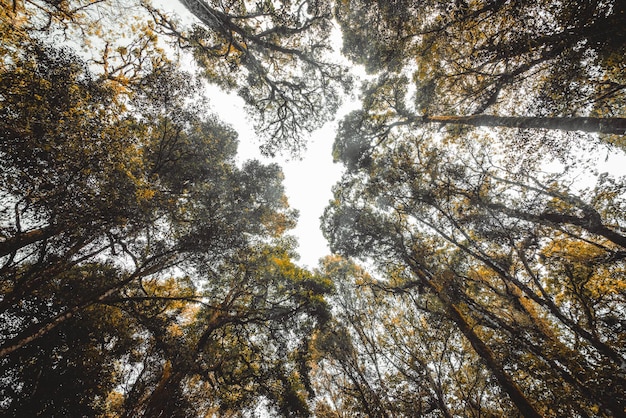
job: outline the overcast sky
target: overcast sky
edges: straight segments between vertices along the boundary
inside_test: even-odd
[[[320,230],[320,219],[324,209],[332,197],[332,187],[339,179],[342,169],[340,164],[334,164],[332,160],[332,146],[338,121],[331,121],[312,134],[308,142],[307,151],[302,154],[300,159],[278,157],[270,159],[262,157],[259,151],[259,142],[255,136],[251,121],[247,118],[243,109],[243,101],[236,96],[220,94],[218,88],[209,88],[212,106],[211,110],[220,115],[222,120],[232,125],[239,132],[239,150],[238,157],[240,162],[253,158],[259,159],[266,163],[277,163],[282,166],[285,177],[284,184],[291,207],[299,211],[298,226],[290,233],[297,237],[299,244],[298,251],[301,257],[298,264],[316,267],[320,258],[331,253]],[[352,105],[348,103],[337,115],[345,114]]]

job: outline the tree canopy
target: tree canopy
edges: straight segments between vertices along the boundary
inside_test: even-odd
[[[422,2],[350,1],[336,3],[336,16],[342,27],[344,54],[372,74],[361,88],[362,106],[340,122],[333,155],[347,168],[323,217],[323,228],[334,252],[364,261],[371,273],[365,276],[350,260],[329,260],[329,274],[339,286],[334,330],[322,339],[322,387],[327,395],[319,408],[320,416],[360,415],[365,416],[622,416],[625,410],[623,362],[624,262],[624,179],[594,169],[593,149],[621,155],[624,135],[623,79],[624,13],[622,2],[426,1]]]
[[[261,149],[265,154],[272,155],[281,150],[288,149],[296,153],[305,146],[303,135],[311,132],[333,117],[341,101],[341,90],[346,90],[351,85],[351,77],[347,68],[331,58],[333,25],[332,3],[324,0],[294,2],[248,1],[180,0],[182,4],[195,16],[196,22],[189,28],[184,27],[157,9],[150,8],[160,32],[174,39],[180,47],[191,50],[205,77],[224,88],[236,90],[251,110],[256,123],[256,132],[266,139]]]
[[[146,26],[138,29],[129,44],[154,46],[96,56],[82,56],[69,44],[53,45],[40,36],[58,30],[86,30],[91,16],[79,16],[80,4],[30,3],[5,12],[14,21],[25,18],[22,28],[4,20],[17,32],[13,45],[8,42],[1,73],[0,135],[2,216],[0,248],[2,282],[0,360],[2,367],[2,414],[6,416],[184,416],[253,410],[260,404],[289,416],[307,414],[308,384],[306,366],[310,335],[328,319],[324,295],[331,287],[324,278],[294,265],[293,243],[284,233],[295,224],[296,213],[288,207],[279,166],[255,161],[236,164],[236,131],[203,110],[202,88],[193,75],[182,72],[159,51]],[[43,6],[44,26],[31,27],[30,7]],[[135,58],[124,62],[127,53]]]
[[[459,1],[304,0],[298,1],[180,0],[178,17],[168,2],[142,0],[0,0],[0,414],[4,416],[185,417],[283,416],[288,417],[620,417],[626,415],[626,218],[626,178],[599,168],[599,156],[624,157],[626,8],[620,1],[541,1],[493,0]],[[309,134],[335,117],[340,105],[354,93],[355,66],[363,66],[367,74],[358,87],[358,108],[340,119],[332,154],[345,168],[320,223],[333,251],[314,270],[298,266],[295,239],[288,233],[297,223],[297,211],[289,207],[279,164],[237,160],[237,126],[228,126],[211,112],[206,82],[242,97],[266,156],[304,151]],[[340,45],[343,58],[332,53]]]

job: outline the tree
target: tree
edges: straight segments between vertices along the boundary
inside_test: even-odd
[[[497,392],[480,362],[463,341],[463,337],[446,317],[446,313],[434,298],[422,294],[417,297],[401,287],[400,269],[390,274],[388,283],[376,280],[351,261],[334,256],[325,259],[322,263],[324,271],[335,283],[336,293],[329,301],[334,309],[334,325],[315,338],[320,357],[314,377],[320,387],[317,408],[325,416],[444,416],[515,416],[515,411],[505,399],[499,399]]]
[[[589,162],[572,152],[566,140],[580,140],[580,135],[555,135],[547,140],[537,129],[594,131],[623,135],[623,109],[619,100],[624,91],[618,61],[605,59],[621,52],[624,42],[615,42],[604,28],[623,21],[622,3],[565,4],[508,2],[402,2],[353,1],[336,4],[336,13],[344,31],[344,53],[378,77],[363,86],[363,107],[342,120],[334,148],[334,157],[348,167],[322,222],[333,249],[346,256],[362,257],[375,266],[380,279],[370,282],[371,293],[385,292],[399,311],[406,308],[409,299],[429,323],[436,323],[439,330],[451,329],[463,358],[478,358],[485,366],[494,389],[486,390],[483,405],[469,402],[475,396],[462,396],[470,407],[463,412],[490,411],[497,415],[511,415],[507,408],[514,407],[524,416],[563,415],[594,416],[621,416],[624,412],[624,374],[611,372],[625,361],[620,346],[623,334],[611,312],[624,311],[621,280],[613,280],[623,268],[624,235],[619,211],[624,197],[620,181],[592,171]],[[545,173],[540,170],[546,145],[561,158],[563,173]],[[377,326],[389,335],[418,335],[417,323],[389,323]],[[472,394],[471,380],[462,381],[460,369],[451,374],[456,384],[443,390],[444,405],[451,393]],[[578,169],[597,180],[597,187],[575,191],[569,173]],[[467,126],[522,128],[533,130],[510,137],[501,130],[470,130]],[[437,132],[427,128],[434,123],[447,126]],[[411,339],[420,359],[425,350]],[[380,307],[384,303],[374,297],[369,304]],[[598,294],[599,287],[606,290],[606,299]],[[426,360],[427,370],[438,362]],[[520,25],[520,18],[533,24]]]
[[[266,399],[275,412],[285,416],[307,416],[308,367],[309,335],[324,322],[328,314],[322,297],[329,287],[328,282],[294,266],[283,249],[263,246],[231,261],[207,280],[205,292],[198,296],[200,303],[189,321],[179,327],[167,329],[160,324],[159,315],[151,318],[142,314],[142,320],[154,334],[156,347],[163,361],[160,372],[142,375],[140,385],[136,384],[128,395],[126,416],[187,416],[213,410],[223,413],[254,410],[262,399]],[[152,302],[147,298],[131,298],[119,301],[139,313],[149,312],[143,304]]]
[[[364,110],[373,117],[386,117],[385,128],[397,124],[466,124],[476,126],[499,126],[508,128],[586,130],[623,135],[623,96],[625,83],[619,71],[625,36],[623,31],[612,29],[624,27],[624,10],[621,2],[563,3],[543,2],[527,3],[515,1],[441,2],[437,1],[413,2],[352,1],[337,3],[336,13],[344,34],[343,52],[355,62],[362,64],[372,73],[381,77],[364,89],[364,96],[377,95],[375,99],[365,99]],[[608,142],[621,140],[608,136]]]
[[[206,77],[226,90],[236,90],[248,106],[256,122],[257,132],[266,138],[261,150],[271,156],[282,148],[297,152],[305,146],[303,135],[319,127],[333,116],[341,100],[341,90],[349,88],[351,79],[346,68],[330,58],[333,22],[331,2],[325,1],[310,1],[273,3],[269,2],[182,0],[181,2],[200,22],[186,28],[155,7],[148,6],[163,35],[173,37],[179,47],[190,49]]]
[[[136,361],[136,350],[141,343],[140,328],[134,319],[120,310],[104,305],[97,305],[86,308],[22,349],[5,356],[0,360],[2,375],[0,390],[3,399],[2,414],[8,417],[33,416],[102,416],[111,409],[107,404],[110,393],[125,379],[121,359],[131,362]],[[56,279],[42,286],[19,303],[3,311],[3,333],[10,334],[34,321],[45,321],[51,316],[63,311],[77,295],[96,291],[119,273],[111,265],[86,264],[59,275]]]
[[[23,2],[6,2],[6,37],[28,33],[42,38],[51,33],[71,44],[78,42],[84,55],[98,65],[105,76],[122,84],[140,77],[141,68],[157,67],[165,57],[164,44],[169,42],[171,55],[180,57],[181,51],[190,51],[206,80],[228,91],[235,91],[243,98],[256,125],[259,136],[265,140],[261,148],[265,154],[272,155],[282,150],[288,150],[295,154],[305,148],[305,135],[332,118],[342,99],[342,93],[351,87],[351,77],[347,68],[331,57],[332,47],[333,19],[331,2],[320,0],[274,4],[270,2],[185,0],[180,2],[197,19],[190,27],[177,19],[166,6],[156,7],[148,0],[125,2],[110,0],[94,2],[75,0],[61,2],[46,0],[30,0]],[[140,31],[144,35],[126,42],[127,33]]]
[[[1,68],[0,133],[2,217],[0,248],[2,338],[0,344],[2,371],[3,415],[45,415],[184,416],[189,410],[204,414],[214,408],[221,410],[253,408],[264,399],[281,415],[307,415],[308,335],[326,319],[323,296],[330,286],[323,279],[293,265],[292,243],[282,235],[295,224],[295,212],[288,207],[279,166],[252,161],[235,165],[236,133],[212,117],[193,110],[203,104],[197,83],[166,60],[132,62],[122,70],[113,70],[113,59],[89,65],[68,47],[50,46],[24,31]],[[128,54],[147,53],[146,48]]]
[[[500,389],[524,416],[581,414],[619,416],[624,411],[624,375],[614,372],[624,359],[619,348],[624,332],[607,324],[616,324],[614,313],[623,311],[622,282],[613,278],[623,269],[624,241],[620,225],[623,221],[616,211],[624,198],[621,183],[604,175],[599,177],[597,187],[577,194],[567,187],[567,174],[544,175],[523,169],[507,169],[506,156],[495,156],[492,137],[483,144],[477,136],[462,142],[438,144],[427,137],[415,137],[406,133],[378,147],[349,171],[336,188],[336,197],[325,215],[324,228],[334,250],[347,255],[368,257],[378,266],[384,278],[380,285],[392,292],[411,295],[428,313],[441,312],[487,368]],[[598,293],[599,288],[605,289],[606,298]]]
[[[32,66],[27,61],[4,73],[2,79],[11,95],[3,107],[3,172],[2,193],[6,196],[4,214],[13,214],[11,223],[3,226],[2,255],[7,257],[3,267],[6,289],[3,305],[10,306],[59,272],[108,252],[121,259],[129,256],[135,267],[121,283],[138,279],[179,262],[184,251],[184,236],[179,234],[180,242],[173,242],[175,235],[163,236],[157,226],[159,222],[168,222],[172,233],[185,225],[178,212],[184,209],[185,189],[170,190],[172,178],[179,175],[178,182],[206,180],[224,174],[219,170],[199,170],[192,178],[176,161],[197,164],[232,158],[234,136],[222,127],[187,113],[187,118],[174,121],[161,120],[152,130],[149,125],[140,125],[116,100],[122,99],[102,81],[95,80],[71,55],[35,44]],[[140,141],[161,144],[153,152],[166,152],[171,164],[154,167],[149,165],[153,157]],[[191,228],[184,226],[190,234],[206,234],[208,220]],[[153,107],[168,109],[176,116],[176,103],[151,102]],[[227,166],[216,164],[212,167],[228,170]],[[219,223],[209,226],[217,232]],[[105,297],[111,289],[96,297]],[[204,193],[204,198],[211,198],[211,193]],[[158,176],[166,168],[167,175]]]

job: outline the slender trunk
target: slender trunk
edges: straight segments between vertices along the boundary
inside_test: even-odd
[[[529,346],[532,352],[548,365],[568,384],[589,401],[591,405],[598,403],[604,409],[609,411],[616,416],[620,416],[624,411],[623,397],[620,390],[623,381],[616,372],[614,382],[607,382],[599,394],[596,386],[585,385],[584,380],[590,376],[587,370],[593,370],[593,366],[585,362],[584,355],[581,361],[580,353],[567,347],[552,331],[547,321],[538,314],[532,306],[521,302],[524,292],[516,286],[512,286],[511,291],[519,302],[520,311],[530,319],[531,325],[530,331],[545,343],[542,349],[531,344]],[[579,413],[585,414],[579,406]],[[585,363],[585,368],[580,364]]]
[[[450,315],[457,326],[470,343],[475,351],[485,363],[500,385],[508,395],[523,416],[529,418],[540,418],[542,416],[529,401],[518,386],[504,370],[502,366],[496,358],[491,350],[475,332],[468,322],[464,315],[455,304],[445,300]]]
[[[360,368],[357,360],[348,357],[352,357],[353,356],[343,355],[344,358],[339,360],[342,368],[354,386],[357,393],[355,395],[364,409],[368,417],[379,418],[386,418],[389,416],[386,409],[382,404],[380,398],[372,388]]]
[[[542,416],[535,408],[519,387],[509,375],[505,371],[502,364],[498,361],[489,347],[474,330],[470,324],[465,314],[460,310],[458,305],[451,299],[447,293],[447,289],[441,284],[435,282],[429,272],[425,271],[410,258],[408,260],[412,270],[420,280],[423,285],[431,289],[446,308],[447,312],[460,331],[470,343],[474,350],[484,362],[487,367],[522,415],[527,418],[541,418]]]
[[[449,235],[432,223],[425,223],[442,237],[455,246],[467,254],[481,262],[499,275],[504,280],[513,284],[523,291],[525,295],[539,305],[547,309],[566,326],[588,341],[600,352],[617,363],[621,368],[624,363],[622,355],[597,338],[590,332],[580,326],[577,322],[572,320],[565,315],[546,292],[536,278],[534,279],[541,295],[537,294],[534,290],[503,269],[486,254],[472,250],[466,245]],[[463,229],[449,215],[448,217],[459,231]],[[529,276],[534,277],[532,273]],[[439,207],[438,210],[442,211]]]
[[[165,268],[172,257],[168,256],[158,263],[143,270],[140,269],[122,281],[83,302],[67,308],[67,309],[48,321],[43,323],[36,324],[14,337],[4,342],[0,347],[0,358],[8,355],[43,336],[71,318],[77,313],[93,305],[104,301],[124,286],[135,279],[147,276]]]
[[[431,372],[431,370],[426,363],[420,359],[416,357],[412,357],[412,360],[419,364],[420,369],[424,372],[426,379],[434,392],[435,392],[437,406],[445,418],[454,418],[447,405],[445,398],[443,389],[440,383],[436,381]],[[410,378],[406,373],[401,370],[400,372],[406,377]]]
[[[509,208],[503,204],[482,202],[478,201],[477,203],[489,209],[496,210],[514,218],[530,221],[549,226],[562,225],[571,225],[579,227],[593,234],[603,237],[617,245],[626,248],[626,236],[619,233],[603,224],[600,214],[593,208],[588,205],[578,205],[583,212],[583,217],[568,214],[551,212],[544,212],[537,214],[531,213]]]
[[[570,117],[534,117],[500,116],[493,115],[477,114],[478,115],[460,116],[444,116],[440,115],[434,116],[424,116],[421,118],[414,118],[410,122],[421,123],[429,123],[465,125],[481,127],[499,127],[525,129],[541,129],[571,131],[578,131],[609,134],[626,135],[626,118]]]
[[[603,224],[599,216],[597,216],[597,220],[587,216],[580,218],[575,216],[556,213],[542,213],[537,218],[538,222],[546,221],[555,224],[569,224],[581,227],[582,228],[593,234],[601,236],[618,245],[626,249],[626,236],[623,235],[609,228]]]

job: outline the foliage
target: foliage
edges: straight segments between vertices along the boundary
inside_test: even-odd
[[[351,261],[335,256],[323,260],[324,271],[336,282],[337,294],[329,300],[335,310],[335,326],[321,334],[315,339],[320,355],[314,376],[318,386],[319,400],[316,406],[319,416],[378,416],[383,417],[424,416],[430,417],[475,416],[515,416],[515,411],[506,399],[501,396],[475,354],[469,350],[461,335],[446,317],[445,309],[436,299],[424,294],[415,295],[397,288],[402,286],[399,269],[388,278],[394,283],[380,283]]]
[[[285,416],[308,416],[307,398],[312,394],[308,377],[309,335],[328,319],[324,299],[331,286],[322,278],[293,265],[293,243],[283,234],[295,225],[296,213],[288,207],[279,166],[252,161],[236,165],[236,132],[202,110],[204,103],[199,82],[158,53],[155,38],[139,24],[129,44],[146,46],[130,51],[91,53],[84,57],[70,42],[52,45],[40,35],[65,31],[85,30],[85,36],[100,36],[87,30],[92,10],[110,4],[31,2],[4,12],[3,18],[24,21],[24,25],[4,37],[7,54],[0,70],[0,194],[1,198],[0,261],[2,335],[0,339],[2,414],[8,416],[182,416],[251,411],[261,404]]]
[[[344,35],[343,52],[353,61],[362,65],[378,79],[364,87],[364,110],[372,117],[386,117],[388,127],[400,123],[422,127],[432,124],[467,124],[467,116],[475,116],[473,125],[541,129],[521,138],[514,138],[510,141],[530,153],[545,145],[543,129],[586,130],[580,125],[567,128],[556,122],[561,117],[600,117],[604,125],[620,125],[615,132],[624,134],[624,119],[623,98],[625,87],[623,76],[624,20],[623,2],[584,2],[456,1],[394,1],[358,0],[337,2],[336,11]],[[478,115],[511,117],[510,121],[489,124],[482,122]],[[535,125],[514,118],[547,119]],[[619,136],[607,135],[605,141],[619,143]]]
[[[171,13],[166,3],[106,0],[0,0],[0,412],[6,416],[185,417],[190,416],[273,416],[366,417],[543,416],[618,417],[626,412],[624,263],[626,259],[624,179],[598,172],[588,151],[601,140],[609,153],[619,153],[626,127],[624,115],[624,5],[617,1],[578,2],[349,0],[249,1],[180,0],[194,20],[191,24]],[[206,81],[243,97],[267,155],[304,149],[306,135],[333,117],[351,84],[351,74],[331,54],[340,24],[344,56],[370,73],[361,90],[361,107],[341,120],[332,154],[347,167],[321,222],[336,255],[325,257],[316,272],[295,265],[294,240],[285,233],[295,226],[297,215],[285,198],[280,167],[255,161],[237,162],[237,132],[207,112]],[[197,64],[198,75],[180,71],[180,62]]]
[[[425,323],[460,340],[452,345],[461,351],[460,358],[478,356],[491,375],[489,388],[497,384],[498,390],[486,389],[479,404],[466,404],[502,416],[510,413],[490,408],[501,403],[504,393],[524,416],[600,415],[619,416],[624,410],[624,375],[618,371],[623,361],[623,331],[617,324],[624,309],[623,286],[624,252],[623,217],[615,211],[624,203],[623,180],[600,175],[594,188],[576,191],[567,183],[568,173],[545,173],[530,171],[527,166],[518,171],[493,156],[494,138],[482,145],[478,139],[439,144],[428,137],[414,137],[406,133],[387,145],[378,145],[369,155],[369,164],[347,172],[335,191],[335,198],[325,215],[324,228],[334,250],[350,256],[363,257],[373,262],[382,277],[369,285],[373,296],[377,289],[386,296],[379,302],[374,295],[367,309],[394,312],[378,324],[361,326],[386,336],[422,333]],[[474,375],[466,382],[458,381],[460,369],[454,371],[455,384],[472,399],[478,376]],[[410,323],[411,313],[399,314],[417,309],[424,322]],[[418,336],[404,343],[409,351],[422,342]],[[453,403],[444,399],[437,408],[450,407]],[[423,359],[428,371],[437,363]],[[384,344],[379,342],[375,348],[384,354]],[[449,386],[443,393],[448,396],[456,390]],[[423,357],[427,351],[414,348]]]
[[[623,80],[617,69],[622,67],[623,33],[606,30],[623,26],[624,12],[621,2],[537,2],[497,1],[423,2],[339,1],[335,10],[344,35],[343,53],[374,75],[362,87],[362,108],[347,115],[340,124],[333,154],[347,169],[323,218],[323,228],[334,252],[366,261],[377,278],[362,279],[353,267],[327,272],[346,286],[338,289],[336,331],[321,341],[327,355],[321,363],[342,377],[333,381],[324,378],[328,402],[319,404],[321,413],[337,416],[346,409],[365,416],[409,416],[417,408],[426,416],[622,416],[625,410],[623,328],[617,324],[624,309],[623,287],[625,239],[623,225],[624,180],[594,171],[593,160],[576,149],[593,138],[574,131],[605,132],[594,122],[613,127],[615,136],[600,136],[613,144],[623,135]],[[558,156],[561,167],[544,171],[553,156]],[[414,409],[401,409],[408,398]],[[583,177],[589,186],[576,184]]]
[[[267,140],[260,149],[268,156],[285,149],[297,154],[305,147],[304,135],[311,132],[333,117],[341,101],[341,93],[350,87],[351,78],[346,68],[330,57],[333,28],[331,3],[325,0],[285,1],[280,2],[235,0],[228,1],[182,0],[181,2],[196,18],[191,27],[187,27],[156,8],[149,7],[161,33],[173,39],[179,47],[190,49],[207,79],[228,90],[236,90],[248,106],[255,121],[256,132]]]

